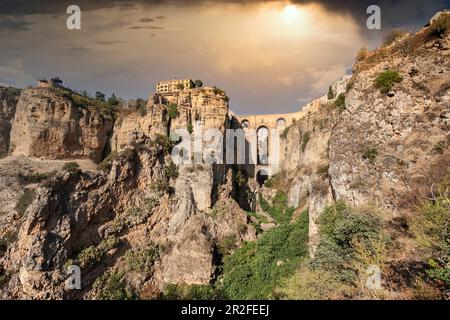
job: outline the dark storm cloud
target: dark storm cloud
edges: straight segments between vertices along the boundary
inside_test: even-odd
[[[365,9],[370,5],[375,4],[385,8],[396,6],[407,6],[412,4],[423,3],[425,7],[427,1],[419,0],[292,0],[291,3],[304,4],[316,3],[322,5],[324,8],[338,12],[348,13],[356,16],[360,16],[361,12],[365,13]],[[3,0],[1,4],[0,14],[9,15],[49,14],[64,12],[68,5],[74,4],[73,0],[63,0],[59,1],[53,0]],[[172,4],[181,5],[196,5],[212,1],[202,0],[98,0],[94,1],[90,0],[77,0],[75,3],[85,10],[90,10],[120,6],[124,8],[132,8],[139,4],[144,5]],[[270,0],[246,0],[242,1],[236,0],[223,0],[214,2],[218,4],[224,2],[246,4],[257,2],[272,1]],[[450,0],[442,0],[442,8],[450,7]],[[158,20],[165,17],[159,16]]]
[[[401,25],[414,19],[421,24],[426,21],[432,13],[446,8],[450,8],[450,0],[436,0],[432,1],[414,0],[291,0],[292,3],[301,4],[309,4],[313,3],[321,5],[324,9],[338,13],[348,15],[358,22],[363,22],[367,17],[366,10],[369,5],[375,4],[380,6],[382,10],[384,26],[393,27],[391,26]],[[57,14],[64,15],[67,7],[75,2],[84,11],[116,7],[120,7],[124,9],[130,8],[134,8],[138,5],[149,6],[153,6],[163,4],[168,4],[182,6],[186,6],[206,4],[211,5],[220,5],[220,3],[233,3],[245,5],[257,2],[263,2],[271,0],[248,0],[244,1],[232,0],[222,0],[213,2],[205,0],[98,0],[94,1],[90,0],[62,0],[58,1],[54,0],[2,0],[0,7],[0,16],[5,15],[14,15],[16,16],[38,14],[46,14],[53,15]],[[10,28],[17,27],[21,27],[26,28],[26,25],[22,25],[18,23],[14,24],[9,23]],[[411,7],[416,8],[414,16],[406,13]],[[161,20],[165,18],[164,16],[159,16],[154,18]],[[142,18],[150,20],[141,22],[150,23],[152,18]]]
[[[22,19],[18,19],[4,18],[5,19],[0,19],[0,31],[8,30],[9,31],[25,31],[30,30],[28,26],[33,24],[34,23],[27,22]]]

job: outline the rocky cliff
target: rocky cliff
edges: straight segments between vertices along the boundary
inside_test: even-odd
[[[146,104],[114,111],[102,104],[62,88],[29,88],[22,91],[14,113],[17,96],[0,90],[5,131],[12,118],[10,149],[13,155],[0,161],[3,186],[0,191],[1,214],[0,221],[0,290],[2,298],[65,299],[151,299],[162,297],[171,285],[224,287],[230,297],[273,297],[270,292],[298,267],[301,276],[313,273],[302,264],[310,259],[317,264],[316,254],[332,267],[317,274],[318,282],[290,280],[310,288],[327,284],[333,293],[319,297],[373,297],[366,293],[335,293],[342,289],[329,274],[336,269],[341,277],[351,261],[353,269],[361,270],[361,260],[344,260],[353,257],[360,238],[349,238],[353,233],[366,236],[374,223],[379,230],[388,230],[398,251],[388,256],[386,287],[398,287],[404,265],[420,265],[405,219],[415,211],[421,197],[429,199],[425,189],[432,188],[431,200],[437,202],[433,189],[449,173],[450,117],[450,66],[449,33],[435,35],[430,26],[415,34],[406,35],[376,50],[360,52],[351,74],[330,87],[330,94],[315,101],[281,135],[280,171],[260,186],[236,165],[210,164],[175,165],[169,154],[180,141],[171,141],[173,130],[184,129],[196,133],[195,122],[203,123],[203,129],[241,128],[228,109],[228,98],[222,90],[215,88],[188,89],[173,95],[151,95]],[[331,243],[320,229],[321,217],[328,212],[330,221],[342,219],[344,223],[327,232],[338,239],[324,260],[322,249]],[[66,283],[68,266],[81,267],[82,290],[71,290]],[[383,221],[379,223],[368,216],[353,215],[353,210],[364,205],[383,213]],[[250,283],[246,290],[259,292],[241,292],[250,278],[263,287]],[[359,247],[368,263],[373,256]],[[408,297],[403,286],[396,297]],[[448,215],[448,203],[439,210]],[[89,160],[102,163],[99,168]]]
[[[345,201],[355,206],[371,203],[397,217],[400,211],[404,213],[417,203],[420,194],[444,177],[449,167],[449,123],[450,65],[449,36],[437,39],[430,36],[427,28],[417,33],[400,39],[392,44],[368,53],[355,63],[352,77],[337,85],[344,88],[343,95],[336,95],[330,100],[321,98],[319,107],[313,111],[306,111],[305,116],[284,131],[282,137],[281,172],[274,179],[283,179],[288,186],[288,195],[291,206],[309,209],[310,221],[310,248],[312,254],[318,241],[316,221],[326,205],[338,201]],[[398,75],[398,82],[387,90],[377,84],[377,79],[390,74]]]
[[[28,88],[23,90],[17,105],[11,131],[11,155],[24,155],[56,159],[67,158],[87,158],[97,161],[101,160],[112,126],[112,120],[96,108],[90,105],[77,106],[74,98],[79,96],[70,92],[55,88]]]
[[[0,157],[4,157],[8,154],[10,145],[10,137],[11,127],[12,121],[15,115],[16,107],[20,94],[20,90],[12,88],[0,87]]]
[[[195,129],[195,123],[199,122],[204,130],[212,128],[222,131],[229,126],[228,107],[228,98],[222,90],[211,88],[198,88],[194,89],[184,90],[176,95],[164,96],[157,94],[151,95],[148,99],[147,105],[139,110],[125,110],[119,114],[119,117],[115,124],[114,131],[111,140],[111,146],[113,151],[121,151],[124,147],[129,139],[129,135],[135,131],[140,131],[150,136],[158,134],[166,135],[170,131],[172,132],[178,129],[184,129],[193,132]]]
[[[4,215],[0,235],[8,241],[1,268],[2,276],[8,280],[2,292],[4,298],[28,298],[39,299],[62,298],[105,298],[108,294],[105,287],[119,275],[126,274],[124,294],[132,294],[142,298],[155,298],[169,284],[183,283],[205,285],[216,277],[219,254],[224,242],[233,247],[245,241],[256,239],[256,233],[247,215],[232,198],[233,180],[231,171],[225,166],[203,164],[174,166],[168,154],[173,145],[168,133],[178,128],[185,128],[196,115],[212,127],[223,130],[228,120],[228,106],[224,96],[210,91],[185,91],[178,97],[180,114],[169,117],[170,101],[158,95],[151,96],[144,110],[121,110],[111,136],[111,147],[116,156],[103,161],[103,172],[89,166],[79,170],[59,167],[51,173],[38,171],[31,162],[12,169],[9,179],[16,189],[3,189],[2,198],[10,204],[14,200],[6,194],[21,195],[16,190],[25,187],[24,194],[33,193],[33,200],[22,215]],[[18,154],[41,158],[49,169],[52,158],[76,159],[89,158],[98,162],[105,146],[113,123],[94,108],[75,106],[72,101],[73,97],[52,88],[24,89],[18,104],[12,133],[14,149],[12,157],[16,159]],[[66,267],[72,263],[82,268],[83,291],[71,291],[66,288]],[[213,114],[217,103],[218,111]],[[17,205],[12,211],[20,210]]]

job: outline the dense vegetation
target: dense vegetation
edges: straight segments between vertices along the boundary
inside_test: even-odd
[[[431,196],[428,200],[423,202],[418,208],[418,211],[411,222],[411,229],[420,247],[424,249],[424,257],[428,265],[426,272],[427,275],[436,285],[444,290],[450,290],[450,198],[447,191],[450,190],[450,169],[446,176],[439,185],[437,190]]]
[[[94,98],[89,96],[87,92],[79,93],[72,90],[68,88],[52,88],[54,91],[70,100],[75,107],[82,108],[94,107],[102,116],[106,118],[113,119],[114,117],[115,109],[118,104],[118,100],[113,93],[112,97],[106,101],[104,93],[97,91]]]
[[[293,213],[296,209],[293,207],[289,207],[287,203],[287,197],[285,193],[278,191],[274,198],[273,198],[271,203],[265,200],[261,193],[259,196],[259,200],[262,210],[268,213],[276,222],[281,224],[284,223],[288,223],[291,221]]]
[[[303,212],[295,223],[285,223],[263,234],[260,239],[254,242],[249,242],[232,254],[224,258],[222,281],[223,279],[223,289],[225,297],[231,299],[260,299],[269,298],[276,285],[280,283],[283,278],[292,274],[297,267],[300,261],[306,257],[308,250],[307,246],[308,236],[308,212]]]
[[[383,233],[381,216],[373,207],[351,208],[341,201],[326,208],[318,221],[319,226],[320,242],[313,260],[302,262],[293,276],[285,280],[276,292],[281,298],[294,299],[326,299],[350,297],[362,297],[369,298],[373,294],[380,298],[386,293],[381,289],[368,293],[366,285],[368,268],[375,266],[381,270],[385,267],[387,247],[390,239]]]

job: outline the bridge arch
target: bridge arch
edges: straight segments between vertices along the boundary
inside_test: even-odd
[[[286,122],[285,118],[281,117],[277,119],[276,123],[277,129],[284,129],[286,126]]]
[[[241,121],[241,125],[243,129],[244,128],[245,129],[250,127],[250,122],[246,119],[245,119]]]
[[[256,176],[256,180],[260,187],[262,187],[266,181],[267,181],[269,177],[269,173],[268,173],[267,169],[261,168],[263,169],[258,170]]]
[[[268,159],[269,155],[269,129],[264,125],[263,125],[259,127],[258,128],[256,132],[257,138],[257,163],[263,165],[268,165],[269,163]]]

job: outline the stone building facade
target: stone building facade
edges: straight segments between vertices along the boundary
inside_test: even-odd
[[[161,81],[157,82],[156,89],[156,93],[161,94],[170,94],[179,92],[185,89],[190,89],[194,87],[195,85],[192,79],[173,79],[171,80]]]

